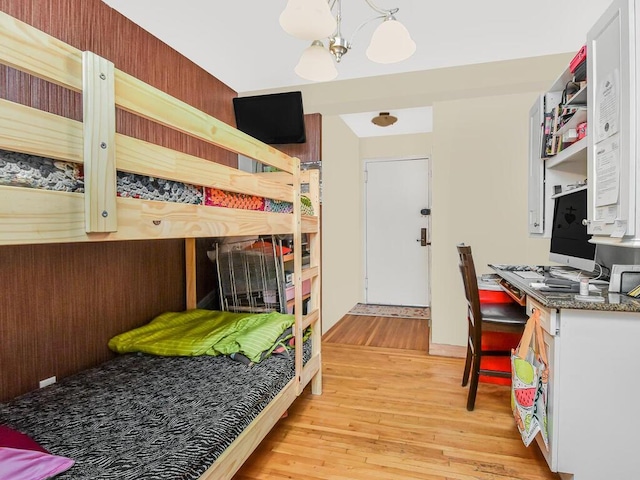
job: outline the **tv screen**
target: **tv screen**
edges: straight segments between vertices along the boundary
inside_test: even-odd
[[[592,237],[587,232],[587,228],[582,221],[587,218],[587,189],[574,190],[555,198],[553,221],[551,232],[551,238],[549,259],[584,271],[594,271],[595,265],[596,245],[588,241]]]
[[[245,133],[268,144],[306,143],[302,95],[300,91],[233,98],[233,102],[237,128]]]

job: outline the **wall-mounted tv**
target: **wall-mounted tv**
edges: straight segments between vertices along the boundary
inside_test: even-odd
[[[233,102],[237,128],[242,131],[268,144],[306,143],[306,139],[302,95],[300,91],[232,98]]]

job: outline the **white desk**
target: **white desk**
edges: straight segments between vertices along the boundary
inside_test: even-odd
[[[544,294],[529,287],[528,282],[507,271],[495,270],[515,290],[523,293],[528,313],[534,308],[539,308],[549,356],[548,421],[550,448],[548,452],[542,442],[538,443],[552,471],[558,472],[563,480],[628,480],[640,478],[640,302],[625,296],[603,293],[607,300],[603,303],[574,302],[572,293]]]

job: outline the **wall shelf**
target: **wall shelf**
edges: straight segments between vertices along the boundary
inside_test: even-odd
[[[557,134],[559,136],[571,129],[576,129],[579,124],[587,121],[587,112],[586,108],[581,108],[575,112],[568,122],[558,129]]]
[[[584,137],[564,149],[554,156],[547,159],[545,161],[547,168],[556,168],[564,164],[572,162],[578,162],[586,164],[587,156],[587,137]]]
[[[560,193],[552,195],[550,198],[555,199],[571,192],[571,193],[582,190],[586,190],[587,189],[587,185],[583,185],[572,189],[569,189]]]
[[[568,101],[565,104],[566,107],[581,107],[581,106],[586,108],[587,105],[588,85],[586,85],[581,89]]]

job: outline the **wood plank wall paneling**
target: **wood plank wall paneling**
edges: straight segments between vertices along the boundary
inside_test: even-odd
[[[0,402],[38,387],[39,380],[55,375],[60,378],[99,363],[112,356],[106,344],[113,335],[142,324],[163,311],[184,309],[185,305],[184,240],[150,241],[0,247],[0,285],[2,289],[0,305]],[[99,0],[0,0],[1,10],[82,50],[90,50],[114,62],[116,67],[198,108],[235,127],[232,99],[238,94]],[[0,97],[78,120],[82,118],[81,95],[0,65]],[[117,119],[119,132],[227,165],[237,166],[237,156],[118,110]],[[278,146],[304,161],[320,160],[321,119],[319,114],[305,115],[307,144]],[[213,287],[213,265],[206,257],[206,241],[198,241],[198,299],[202,299]],[[214,56],[216,51],[211,45],[206,47]]]
[[[305,126],[306,142],[301,144],[277,144],[272,146],[282,151],[293,157],[299,158],[302,163],[309,162],[321,161],[322,157],[321,142],[322,125],[321,122],[321,114],[318,113],[304,114]]]
[[[184,259],[184,240],[163,240],[159,241],[142,241],[13,246],[0,246],[0,284],[3,288],[0,309],[0,401],[38,387],[38,381],[54,375],[60,378],[108,359],[112,355],[105,344],[112,336],[145,323],[154,316],[164,311],[178,311],[184,309],[185,276],[183,267]]]
[[[0,0],[0,10],[5,12],[81,50],[88,50],[114,62],[116,67],[182,100],[228,124],[235,126],[232,99],[237,93],[186,58],[99,0]],[[237,166],[237,155],[119,110],[117,119],[119,132],[227,165]],[[1,67],[8,71],[6,88],[0,88],[0,97],[6,90],[9,99],[73,118],[80,119],[82,114],[81,96],[70,92],[60,94],[61,88],[32,78],[31,92],[16,92],[13,81],[24,78],[24,74],[13,72],[5,67]],[[211,54],[215,56],[215,50],[211,48]]]
[[[0,64],[0,97],[18,103],[34,107],[44,111],[80,121],[82,120],[82,99],[81,94],[33,77],[23,72],[5,66]]]
[[[0,305],[0,402],[37,387],[39,380],[55,375],[60,378],[110,358],[107,341],[115,334],[142,324],[163,311],[184,309],[185,303],[184,240],[154,241],[0,247],[0,283],[2,290]],[[82,50],[90,50],[112,61],[119,68],[230,124],[235,124],[232,103],[235,92],[99,0],[0,0],[0,10],[40,29]],[[3,66],[0,70],[0,97],[80,120],[82,116],[81,96]],[[118,112],[119,131],[123,133],[236,167],[237,157],[205,143],[196,141],[124,112]],[[201,288],[211,285],[203,280]]]

